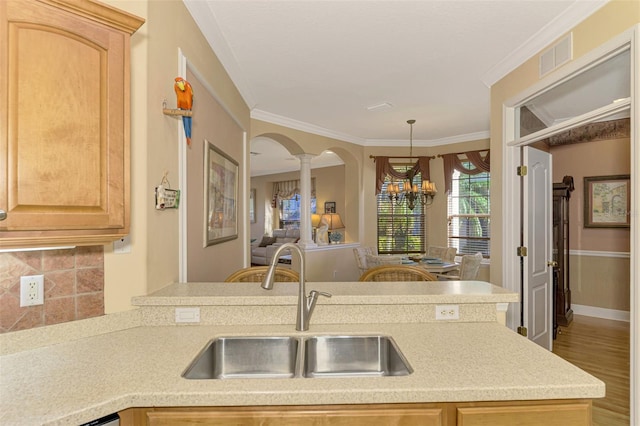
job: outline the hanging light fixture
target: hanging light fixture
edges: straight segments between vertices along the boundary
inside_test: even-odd
[[[398,183],[392,182],[388,184],[386,190],[389,200],[399,206],[405,201],[409,210],[413,210],[418,202],[423,205],[428,205],[432,203],[437,190],[435,184],[427,180],[423,180],[420,189],[413,181],[416,173],[412,170],[408,172],[407,179],[402,182],[402,188]],[[407,121],[410,126],[410,146],[409,159],[413,159],[412,152],[413,124],[417,121],[412,119]]]

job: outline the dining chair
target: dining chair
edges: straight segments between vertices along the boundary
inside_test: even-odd
[[[266,274],[269,267],[267,266],[255,266],[241,269],[233,273],[226,278],[224,282],[262,282]],[[286,268],[276,267],[274,278],[275,282],[299,282],[299,275],[296,271]]]
[[[447,247],[444,255],[442,258],[443,261],[452,263],[455,262],[455,258],[457,254],[457,248],[455,247]]]
[[[419,267],[408,265],[383,265],[374,267],[368,270],[360,276],[359,281],[437,281],[437,277],[425,270]]]
[[[438,274],[438,280],[476,280],[483,257],[482,253],[479,252],[473,255],[463,255],[461,261],[458,271],[453,271],[448,273]]]
[[[355,248],[353,250],[357,265],[359,269],[361,274],[369,268],[367,262],[366,255],[375,255],[376,251],[374,247],[368,246]]]
[[[368,254],[365,255],[367,270],[374,267],[385,265],[402,265],[402,256],[386,255],[372,255]]]
[[[427,252],[427,256],[436,258],[444,260],[445,254],[446,256],[447,247],[437,246],[429,246]]]

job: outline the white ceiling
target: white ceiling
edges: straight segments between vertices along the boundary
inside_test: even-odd
[[[367,146],[398,144],[408,146],[408,119],[415,119],[413,142],[415,146],[430,146],[488,137],[490,110],[490,86],[586,17],[605,4],[607,0],[239,0],[183,0],[198,25],[251,109],[251,117]],[[262,150],[270,142],[262,141],[252,145],[251,151]],[[367,107],[389,103],[391,108],[371,110]],[[259,163],[268,163],[265,156]]]

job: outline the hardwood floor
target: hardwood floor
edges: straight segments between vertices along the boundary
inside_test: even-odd
[[[569,327],[561,327],[557,337],[553,344],[554,353],[603,381],[606,385],[606,398],[593,400],[593,426],[629,426],[630,422],[629,393],[630,379],[630,326],[628,322],[608,320],[576,315]]]

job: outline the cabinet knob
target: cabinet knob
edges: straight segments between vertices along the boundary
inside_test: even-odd
[[[5,220],[7,218],[7,214],[6,211],[0,209],[0,221]]]

